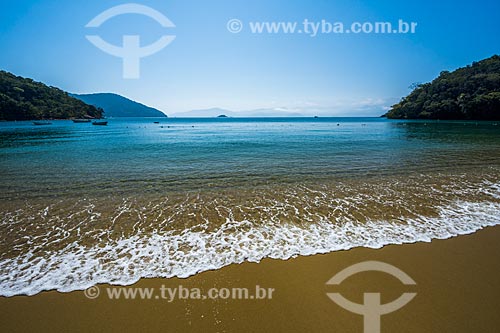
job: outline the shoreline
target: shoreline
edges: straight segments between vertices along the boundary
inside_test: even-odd
[[[97,284],[111,284],[117,286],[132,286],[141,279],[148,278],[173,279],[174,278],[185,279],[210,271],[216,271],[235,264],[250,263],[258,263],[268,259],[287,261],[294,258],[320,255],[362,248],[377,250],[388,246],[431,242],[437,240],[451,239],[463,235],[473,234],[485,228],[500,225],[495,215],[499,208],[498,203],[490,203],[474,207],[473,211],[481,214],[467,214],[472,202],[458,210],[450,206],[456,216],[446,216],[426,217],[425,224],[421,224],[410,218],[405,226],[392,223],[381,223],[367,222],[356,227],[356,233],[350,234],[348,229],[334,225],[321,223],[312,225],[311,228],[300,229],[301,233],[293,233],[294,228],[290,226],[282,226],[274,230],[273,237],[262,239],[256,237],[253,229],[236,237],[232,232],[226,232],[236,227],[233,223],[225,223],[218,228],[223,232],[217,235],[200,231],[185,232],[181,235],[168,235],[162,238],[155,234],[149,237],[151,243],[124,244],[116,243],[105,248],[113,248],[112,252],[105,250],[94,255],[93,262],[98,258],[109,258],[111,254],[138,249],[142,251],[141,261],[122,259],[117,267],[122,267],[121,271],[116,269],[111,272],[104,269],[93,271],[91,280],[81,281],[79,263],[85,264],[86,260],[69,253],[51,254],[57,258],[63,258],[53,271],[44,267],[44,275],[29,268],[28,257],[21,260],[0,263],[11,269],[6,275],[20,277],[17,279],[3,280],[0,297],[33,296],[49,291],[65,293],[84,290]],[[174,261],[179,258],[167,253],[161,252],[161,248],[169,248],[169,244],[185,244],[185,242],[212,244],[212,252],[198,246],[193,249],[198,251],[182,257],[170,271],[160,271],[157,266],[149,267],[151,253],[155,253],[155,259],[158,263]],[[130,267],[141,274],[131,275],[125,270]],[[214,243],[213,237],[223,239],[222,243]],[[247,241],[242,243],[240,239],[253,240],[254,247]],[[257,229],[257,235],[265,234],[266,230]],[[315,239],[313,246],[303,239]],[[226,247],[231,243],[231,252],[226,252]],[[32,275],[22,276],[26,269]],[[393,234],[393,227],[398,229],[397,235]],[[261,253],[259,246],[264,248],[265,254]],[[86,277],[91,272],[84,270]],[[239,250],[234,244],[240,244]],[[294,238],[290,239],[291,232]]]
[[[447,239],[398,245],[387,245],[380,249],[360,248],[293,258],[288,260],[264,259],[259,263],[232,264],[217,270],[203,272],[185,279],[145,278],[128,287],[100,285],[101,295],[96,299],[87,299],[83,291],[64,293],[47,291],[31,296],[0,297],[1,322],[7,331],[18,331],[47,329],[80,331],[99,330],[148,329],[158,331],[168,328],[174,331],[255,331],[259,330],[324,332],[328,331],[363,332],[363,317],[347,311],[337,305],[326,296],[327,292],[338,291],[353,302],[363,303],[363,292],[381,292],[382,303],[387,303],[410,291],[418,293],[415,299],[398,311],[381,317],[382,332],[471,332],[491,332],[500,326],[500,318],[497,314],[500,303],[500,285],[498,281],[500,266],[495,260],[500,254],[500,226],[488,227],[471,234],[452,237]],[[199,288],[206,290],[213,288],[247,288],[252,291],[257,286],[275,289],[272,299],[259,300],[241,299],[176,299],[170,302],[165,299],[108,299],[106,289],[156,288]],[[338,288],[324,284],[334,275],[348,266],[368,260],[377,260],[396,266],[415,280],[417,286],[405,286],[386,274],[378,272],[364,272],[351,277]]]

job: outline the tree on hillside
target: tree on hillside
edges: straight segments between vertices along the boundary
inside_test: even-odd
[[[477,62],[452,72],[444,71],[440,73],[439,77],[429,83],[415,85],[412,92],[395,105],[391,109],[386,115],[388,118],[401,119],[463,119],[486,120],[500,120],[500,56],[496,55],[490,58]]]

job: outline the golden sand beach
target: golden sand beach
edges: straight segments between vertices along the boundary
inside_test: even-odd
[[[83,291],[64,293],[50,291],[31,296],[0,297],[0,321],[3,332],[37,331],[42,332],[112,332],[135,331],[182,332],[363,332],[363,317],[343,309],[327,297],[327,292],[340,292],[346,299],[363,304],[363,293],[380,291],[382,303],[391,302],[405,292],[414,292],[418,295],[404,307],[381,318],[381,332],[496,332],[500,326],[500,286],[499,282],[500,264],[496,259],[500,257],[500,227],[490,227],[473,234],[425,243],[386,246],[381,249],[356,248],[351,250],[291,259],[286,261],[266,259],[259,263],[234,264],[219,270],[200,273],[187,279],[143,279],[125,289],[138,288],[199,288],[205,291],[211,288],[247,288],[253,291],[257,285],[263,288],[274,288],[272,299],[188,299],[109,299],[106,288],[116,289],[121,287],[100,285],[100,296],[94,299],[88,299]],[[417,283],[413,286],[404,285],[394,277],[381,272],[363,272],[352,276],[337,286],[325,285],[330,278],[348,266],[369,260],[380,261],[393,265],[406,273]]]

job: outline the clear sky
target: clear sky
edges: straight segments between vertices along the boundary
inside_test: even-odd
[[[1,0],[0,21],[0,68],[74,93],[114,92],[162,110],[169,114],[195,109],[218,107],[237,111],[264,108],[278,108],[309,114],[379,115],[381,110],[408,94],[410,83],[431,81],[443,69],[452,70],[500,52],[500,0],[453,1],[445,0],[398,1],[394,0],[363,1],[349,0],[256,0],[250,1],[228,0],[201,1],[185,0],[170,0],[132,1],[155,8],[175,24],[175,28],[165,28],[149,17],[133,14],[114,17],[97,28],[86,28],[87,23],[101,12],[114,6],[131,2],[111,0],[88,1],[34,0]],[[416,34],[318,34],[315,38],[305,34],[252,34],[248,22],[270,21],[286,21],[302,23],[304,19],[315,21],[343,22],[348,25],[355,21],[363,22],[390,21],[397,25],[398,19],[418,23]],[[122,74],[122,59],[103,53],[84,37],[90,34],[100,35],[108,43],[121,45],[123,35],[141,35],[141,45],[151,44],[165,34],[175,35],[176,39],[161,51],[141,60],[140,79],[123,79]],[[234,18],[242,21],[244,27],[239,34],[227,31],[227,21]]]

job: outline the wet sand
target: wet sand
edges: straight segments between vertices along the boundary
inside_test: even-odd
[[[245,263],[199,274],[186,279],[143,279],[128,288],[145,287],[176,287],[209,289],[213,287],[223,288],[246,287],[253,291],[256,285],[266,288],[274,288],[273,298],[264,300],[177,300],[170,302],[164,299],[134,300],[109,300],[105,289],[109,285],[100,285],[101,295],[95,299],[88,299],[81,290],[69,293],[45,292],[29,297],[0,298],[0,327],[3,332],[30,331],[65,331],[82,332],[95,331],[232,332],[363,332],[363,318],[338,306],[326,296],[326,292],[339,292],[350,301],[362,303],[364,292],[381,292],[382,303],[390,302],[405,292],[416,292],[417,296],[406,306],[395,312],[382,316],[381,332],[499,332],[500,325],[500,227],[490,227],[474,234],[426,243],[391,245],[378,250],[361,248],[307,257],[299,257],[287,261],[267,259],[259,263]],[[338,286],[327,286],[326,282],[345,267],[367,260],[383,261],[398,267],[416,281],[416,286],[405,286],[395,278],[380,272],[365,272],[354,275]]]

